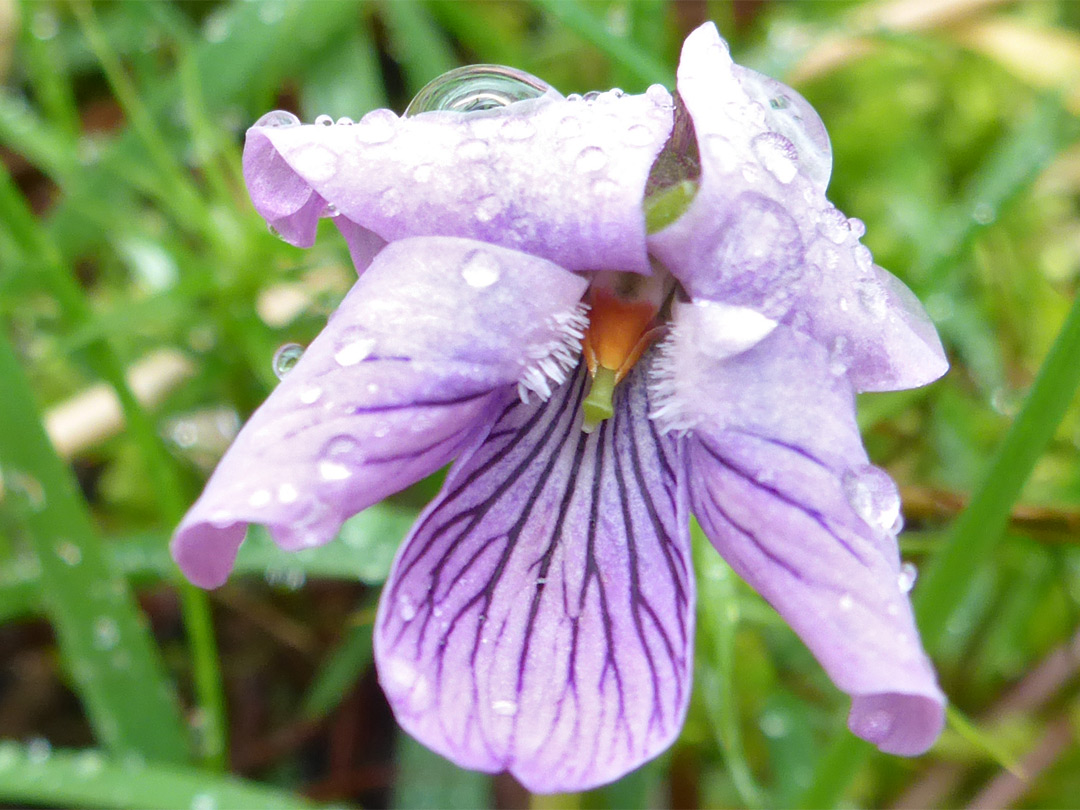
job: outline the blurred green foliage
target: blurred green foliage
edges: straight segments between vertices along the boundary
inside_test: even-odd
[[[399,111],[426,81],[462,62],[507,63],[543,77],[565,93],[618,86],[631,93],[672,81],[681,38],[706,17],[716,20],[738,60],[793,83],[820,110],[835,149],[830,199],[867,223],[866,245],[921,296],[940,330],[954,367],[946,379],[919,391],[863,396],[860,417],[871,456],[901,483],[908,519],[901,550],[925,572],[915,594],[921,622],[954,710],[952,726],[928,755],[913,762],[880,755],[845,732],[846,702],[785,624],[708,550],[697,555],[701,598],[696,691],[685,730],[674,750],[617,784],[584,796],[540,800],[537,805],[567,807],[1073,805],[1079,793],[1080,415],[1074,401],[1080,366],[1080,313],[1075,302],[1080,262],[1080,5],[1072,2],[632,2],[366,2],[64,3],[0,0],[0,319],[0,651],[0,802],[111,807],[299,807],[300,796],[412,807],[510,806],[526,799],[498,779],[462,773],[399,736],[395,775],[343,781],[336,731],[319,759],[300,743],[323,726],[345,728],[357,679],[369,679],[371,606],[405,527],[438,485],[430,480],[357,518],[330,547],[288,558],[259,535],[247,543],[232,584],[210,598],[182,585],[165,552],[166,539],[237,427],[274,386],[271,355],[285,341],[309,342],[351,283],[347,251],[329,229],[312,250],[299,251],[276,240],[248,204],[238,166],[243,130],[269,108],[356,118],[384,104]],[[265,718],[238,717],[245,675],[274,644],[303,656],[302,674],[275,681]],[[30,711],[22,669],[38,660],[60,705]],[[215,628],[229,639],[239,617],[261,624],[273,641],[216,647]],[[301,741],[257,758],[240,742],[283,727]]]

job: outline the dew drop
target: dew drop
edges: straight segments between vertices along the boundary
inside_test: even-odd
[[[515,117],[506,119],[500,129],[500,134],[507,139],[521,141],[529,139],[535,134],[535,127],[528,119]]]
[[[299,493],[296,487],[289,483],[280,484],[277,491],[277,498],[280,503],[285,504],[289,504],[294,502],[299,498]]]
[[[280,380],[284,378],[295,366],[300,359],[304,352],[304,348],[300,345],[295,343],[286,343],[277,349],[272,360],[272,366],[274,374]]]
[[[471,162],[481,160],[488,154],[489,148],[486,141],[479,139],[469,139],[460,143],[455,150],[455,156],[459,161],[466,162]]]
[[[98,649],[107,650],[114,648],[120,639],[120,633],[119,628],[115,620],[109,617],[102,616],[95,620],[93,626],[93,636],[94,644]]]
[[[843,488],[846,497],[855,512],[871,527],[889,533],[897,521],[901,506],[899,494],[895,484],[886,472],[872,465],[863,465],[847,471],[843,477]]]
[[[789,731],[789,727],[787,719],[783,714],[775,711],[767,711],[761,718],[759,722],[759,726],[761,730],[767,737],[775,739],[783,737],[787,735]]]
[[[331,203],[327,203],[323,212],[323,216],[329,218],[336,218],[340,215],[340,211],[335,204]]]
[[[461,274],[467,284],[475,288],[485,288],[494,284],[499,280],[501,272],[500,264],[496,258],[489,253],[481,250],[474,250],[466,255],[461,268]]]
[[[298,126],[302,123],[297,116],[290,112],[282,110],[276,110],[267,113],[258,119],[253,126],[257,127],[282,128]]]
[[[40,737],[35,737],[28,742],[27,747],[27,759],[30,764],[35,765],[42,765],[48,760],[52,752],[51,745],[48,740]]]
[[[585,102],[594,102],[601,96],[602,92],[597,90],[593,90],[585,93],[583,97]]]
[[[850,228],[847,217],[840,211],[834,207],[830,207],[822,212],[819,225],[819,229],[825,236],[836,244],[844,244],[851,235]]]
[[[790,183],[798,173],[798,152],[794,144],[782,135],[774,132],[766,132],[754,138],[752,142],[752,149],[760,162],[776,179],[785,184]]]
[[[371,338],[361,338],[350,342],[341,347],[334,355],[334,359],[339,366],[346,367],[356,365],[370,356],[375,346],[375,340]]]
[[[916,582],[918,575],[918,569],[912,562],[904,562],[901,566],[897,581],[899,590],[906,594],[911,592]]]
[[[991,224],[996,218],[996,212],[992,204],[981,202],[975,205],[972,213],[972,217],[977,224],[984,225]]]
[[[318,469],[320,477],[326,481],[339,481],[347,479],[353,474],[345,465],[333,461],[323,460],[318,463]]]
[[[478,201],[474,214],[475,218],[479,221],[484,223],[489,222],[501,213],[504,207],[502,202],[497,195],[492,194],[484,197]]]
[[[406,108],[404,116],[409,117],[428,112],[441,111],[468,113],[501,108],[517,102],[541,97],[550,94],[557,97],[557,93],[546,83],[531,74],[509,67],[494,65],[472,65],[448,71],[430,82],[421,89]]]
[[[625,142],[632,146],[645,146],[651,144],[653,140],[652,130],[648,127],[642,124],[634,124],[627,129],[624,136]]]
[[[578,154],[575,163],[575,170],[582,173],[589,173],[601,170],[607,165],[608,158],[604,151],[600,147],[594,146],[587,146]]]
[[[844,593],[840,598],[838,603],[841,610],[848,611],[852,609],[854,602],[852,595],[848,593]]]
[[[352,126],[355,122],[351,117],[347,116],[342,116],[337,119],[336,124],[340,126]]]
[[[312,385],[304,387],[299,393],[298,397],[301,403],[310,405],[318,401],[322,395],[323,391],[321,387]]]
[[[363,116],[354,129],[356,138],[361,144],[370,145],[375,145],[387,142],[392,138],[399,119],[390,109],[376,109]]]
[[[320,126],[324,126],[328,127],[333,125],[333,119],[331,115],[325,114],[321,114],[315,118],[314,125]]]
[[[492,702],[491,709],[493,713],[501,716],[510,717],[515,715],[518,710],[518,705],[515,701],[507,700],[497,700]]]
[[[358,456],[360,444],[356,439],[348,435],[339,435],[329,440],[322,450],[322,456],[331,458],[354,457]]]
[[[861,719],[857,733],[871,742],[876,742],[884,740],[891,730],[893,723],[893,716],[885,710],[878,710],[870,713]]]
[[[849,228],[856,239],[860,239],[866,234],[866,227],[864,222],[858,218],[852,217],[847,220]]]
[[[60,559],[70,566],[77,566],[81,561],[81,550],[73,542],[64,540],[57,544],[56,548],[56,552]]]
[[[77,775],[84,777],[90,777],[100,772],[104,766],[104,760],[99,752],[87,750],[79,754],[75,761],[75,771]]]
[[[381,193],[378,201],[378,205],[383,215],[387,217],[394,217],[401,213],[404,207],[404,199],[400,190],[396,188],[388,188]]]
[[[399,597],[399,615],[403,621],[408,622],[415,618],[417,614],[417,608],[408,597],[403,595]]]
[[[257,508],[264,506],[270,503],[272,496],[268,489],[258,489],[249,496],[248,502],[250,506]]]

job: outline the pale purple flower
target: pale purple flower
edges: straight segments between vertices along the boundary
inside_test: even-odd
[[[617,92],[568,100],[551,91],[500,109],[469,113],[437,111],[401,118],[379,109],[355,124],[300,126],[288,113],[271,114],[249,130],[243,166],[255,207],[286,240],[310,246],[319,217],[331,216],[348,242],[360,277],[320,336],[247,424],[176,533],[172,552],[191,581],[208,588],[224,583],[248,523],[264,523],[280,546],[293,550],[328,542],[348,517],[454,460],[442,491],[402,545],[383,594],[374,637],[379,678],[402,727],[464,768],[510,772],[534,792],[578,790],[613,780],[664,750],[678,735],[690,696],[695,596],[687,526],[692,512],[725,560],[780,612],[852,701],[850,729],[888,752],[915,756],[929,747],[941,731],[944,699],[918,638],[898,553],[899,498],[890,477],[869,464],[855,422],[854,393],[922,386],[947,368],[934,328],[912,294],[861,247],[862,224],[839,213],[824,197],[831,161],[827,135],[816,113],[790,88],[734,64],[713,25],[706,25],[686,39],[675,98],[658,86],[637,97]],[[642,206],[682,180],[696,195],[659,231],[648,235]],[[609,397],[600,389],[628,370]]]

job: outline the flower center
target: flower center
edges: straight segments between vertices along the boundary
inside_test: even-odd
[[[613,416],[613,395],[615,387],[624,378],[658,334],[657,315],[671,287],[662,273],[650,276],[606,271],[596,274],[585,299],[590,306],[589,321],[582,343],[583,353],[591,379],[590,390],[583,404],[584,419],[583,430],[590,434],[601,421]]]

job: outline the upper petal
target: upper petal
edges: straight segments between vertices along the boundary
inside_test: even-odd
[[[843,374],[833,374],[831,357],[816,342],[781,325],[755,347],[739,355],[716,361],[702,355],[684,358],[686,366],[698,369],[693,377],[684,372],[666,380],[683,399],[715,403],[713,414],[703,405],[694,416],[686,449],[692,508],[711,541],[731,566],[772,604],[803,639],[836,684],[854,697],[849,723],[853,731],[891,753],[914,755],[928,749],[942,729],[944,698],[920,642],[902,577],[895,533],[899,529],[900,502],[895,486],[884,472],[868,464],[855,423],[853,390]]]
[[[811,334],[828,349],[837,351],[856,390],[890,390],[920,386],[940,376],[948,368],[935,331],[918,302],[898,280],[872,264],[869,250],[860,244],[863,223],[849,219],[827,201],[824,194],[831,163],[827,134],[812,107],[791,88],[734,64],[714,25],[697,28],[686,40],[677,76],[681,103],[674,114],[691,116],[701,158],[700,189],[687,211],[675,223],[648,238],[650,247],[694,298],[751,308],[774,320],[784,319]]]
[[[249,521],[267,524],[278,544],[291,550],[331,540],[344,519],[449,462],[480,426],[485,426],[512,393],[515,382],[534,389],[551,374],[557,383],[579,337],[577,308],[586,283],[581,278],[541,259],[460,238],[415,238],[394,243],[383,249],[297,364],[244,427],[174,536],[172,552],[188,578],[204,588],[223,584]]]
[[[541,406],[514,404],[504,412],[483,444],[455,465],[438,500],[428,509],[401,550],[383,594],[376,626],[375,649],[381,682],[402,726],[421,741],[464,767],[490,771],[509,770],[530,790],[543,793],[581,790],[616,779],[667,747],[679,732],[690,694],[694,589],[689,557],[687,521],[678,447],[652,432],[642,374],[635,372],[617,391],[614,415],[589,436],[580,431],[584,373]]]
[[[420,235],[444,235],[469,237],[543,256],[573,271],[609,269],[649,273],[641,199],[651,163],[671,131],[671,96],[658,86],[645,95],[631,96],[612,91],[590,100],[536,99],[491,112],[467,114],[436,112],[400,119],[388,110],[376,110],[354,125],[280,125],[291,121],[279,118],[249,128],[244,156],[244,174],[255,206],[290,242],[310,245],[320,204],[389,241]]]

